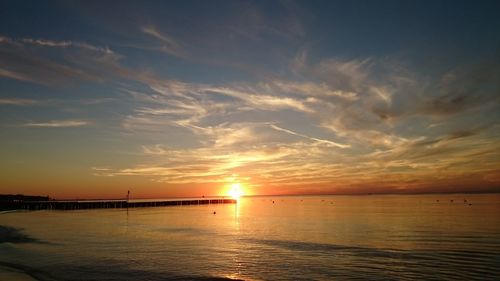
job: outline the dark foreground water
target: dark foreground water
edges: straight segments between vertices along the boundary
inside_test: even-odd
[[[34,278],[42,280],[215,280],[228,278],[252,280],[500,280],[500,195],[453,195],[277,197],[240,199],[237,205],[184,206],[122,210],[50,211],[0,213],[0,239],[7,242],[0,243],[0,271],[10,278],[22,278],[5,272],[23,272]]]

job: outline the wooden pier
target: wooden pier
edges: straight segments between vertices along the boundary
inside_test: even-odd
[[[116,200],[76,201],[27,201],[13,202],[10,204],[13,209],[36,210],[74,210],[91,209],[114,208],[130,208],[153,207],[175,206],[194,205],[223,204],[234,204],[238,201],[234,199],[227,199],[223,198],[217,199],[212,198],[210,199],[162,200],[160,201],[138,201]]]

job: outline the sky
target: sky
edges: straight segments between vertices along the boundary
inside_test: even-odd
[[[65,198],[122,198],[130,190],[133,198],[227,195],[232,186],[239,185],[245,195],[298,194],[349,194],[447,192],[500,192],[500,22],[498,1],[126,1],[5,1],[0,1],[0,193],[20,193]]]

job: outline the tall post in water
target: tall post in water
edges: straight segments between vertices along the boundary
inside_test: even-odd
[[[128,207],[130,196],[130,190],[128,190],[127,195],[127,202],[126,200],[127,209],[128,211]]]

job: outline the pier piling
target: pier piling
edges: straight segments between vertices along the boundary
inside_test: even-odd
[[[236,199],[197,199],[195,200],[183,200],[141,201],[116,200],[82,201],[26,201],[16,202],[18,209],[33,210],[69,210],[92,209],[117,208],[133,208],[156,207],[173,206],[196,205],[219,204],[236,204]]]

